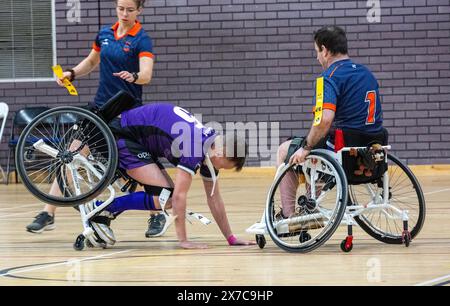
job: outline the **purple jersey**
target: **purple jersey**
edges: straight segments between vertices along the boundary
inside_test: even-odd
[[[147,149],[149,154],[154,158],[164,157],[172,164],[194,175],[200,167],[202,176],[211,177],[207,167],[202,167],[207,152],[211,145],[217,135],[213,129],[204,127],[192,114],[180,107],[169,104],[159,104],[149,104],[122,113],[120,121],[121,123],[121,129],[113,129],[118,136],[131,140],[141,145]]]

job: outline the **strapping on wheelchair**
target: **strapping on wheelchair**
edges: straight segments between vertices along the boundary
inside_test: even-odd
[[[335,153],[346,147],[351,149],[342,151],[342,166],[346,175],[349,184],[352,185],[364,184],[379,181],[387,170],[386,152],[382,147],[388,145],[388,134],[387,130],[383,128],[382,132],[376,133],[365,133],[353,130],[341,130],[337,129],[332,133],[333,137],[331,139],[335,146]]]

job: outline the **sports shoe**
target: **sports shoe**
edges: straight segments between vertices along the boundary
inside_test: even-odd
[[[144,235],[148,238],[153,237],[158,237],[163,235],[166,231],[170,224],[167,219],[167,215],[164,213],[160,213],[156,214],[152,214],[149,219],[148,222],[149,226],[147,231]]]
[[[26,227],[26,230],[31,233],[42,233],[43,231],[47,231],[52,230],[56,228],[54,216],[49,215],[46,211],[41,211],[35,218],[33,222]]]
[[[111,220],[115,219],[114,218],[113,214],[105,210],[97,216],[90,220],[91,225],[93,230],[94,230],[98,237],[106,243],[110,245],[115,245],[116,239],[113,231],[110,227]],[[94,210],[98,206],[93,203],[94,202],[90,202],[84,206],[87,214]]]

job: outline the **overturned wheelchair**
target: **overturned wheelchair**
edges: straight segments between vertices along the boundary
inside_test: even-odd
[[[358,225],[368,234],[379,241],[389,244],[403,244],[408,247],[421,230],[425,219],[425,203],[424,196],[418,181],[410,169],[396,157],[387,151],[391,148],[387,144],[387,131],[378,134],[363,134],[353,131],[344,131],[341,135],[345,144],[337,153],[323,149],[312,150],[303,164],[282,164],[278,169],[267,196],[266,205],[261,221],[248,228],[246,232],[255,234],[258,245],[262,250],[267,242],[264,235],[269,234],[275,244],[286,251],[304,253],[312,251],[325,243],[336,231],[341,226],[347,227],[347,235],[340,245],[342,251],[349,252],[353,249],[353,226]],[[295,211],[286,218],[283,214],[283,208],[290,205]]]
[[[118,192],[129,193],[135,191],[139,183],[128,176],[125,171],[118,169],[118,151],[115,137],[107,124],[124,111],[133,107],[135,102],[132,97],[121,91],[100,109],[87,109],[76,107],[58,107],[42,113],[25,128],[19,139],[16,151],[16,163],[18,172],[26,188],[35,196],[43,202],[57,206],[74,207],[80,211],[83,228],[83,232],[77,238],[74,244],[75,250],[82,250],[85,246],[105,248],[115,243],[114,237],[111,233],[96,225],[96,223],[109,222],[101,214],[114,200]],[[154,195],[159,196],[160,203],[165,214],[164,206],[171,194],[171,190],[154,186],[145,186],[152,187]],[[210,224],[209,220],[198,214],[189,211],[186,216],[190,220],[198,220],[204,224]]]

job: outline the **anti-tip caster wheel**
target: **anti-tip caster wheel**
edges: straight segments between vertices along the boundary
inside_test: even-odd
[[[407,247],[409,247],[412,239],[411,236],[410,232],[408,231],[404,231],[402,235],[403,244]]]
[[[73,245],[74,250],[78,251],[82,251],[84,249],[85,245],[85,239],[84,235],[80,234],[76,239],[76,240]]]
[[[353,243],[348,241],[347,239],[346,239],[341,242],[340,247],[342,251],[347,253],[351,252],[351,251],[353,248]]]
[[[263,249],[264,248],[266,244],[266,240],[264,236],[264,235],[257,234],[255,237],[256,237],[256,241],[260,249]]]
[[[310,240],[311,240],[311,235],[305,231],[302,231],[299,236],[299,241],[300,243],[304,243]]]

